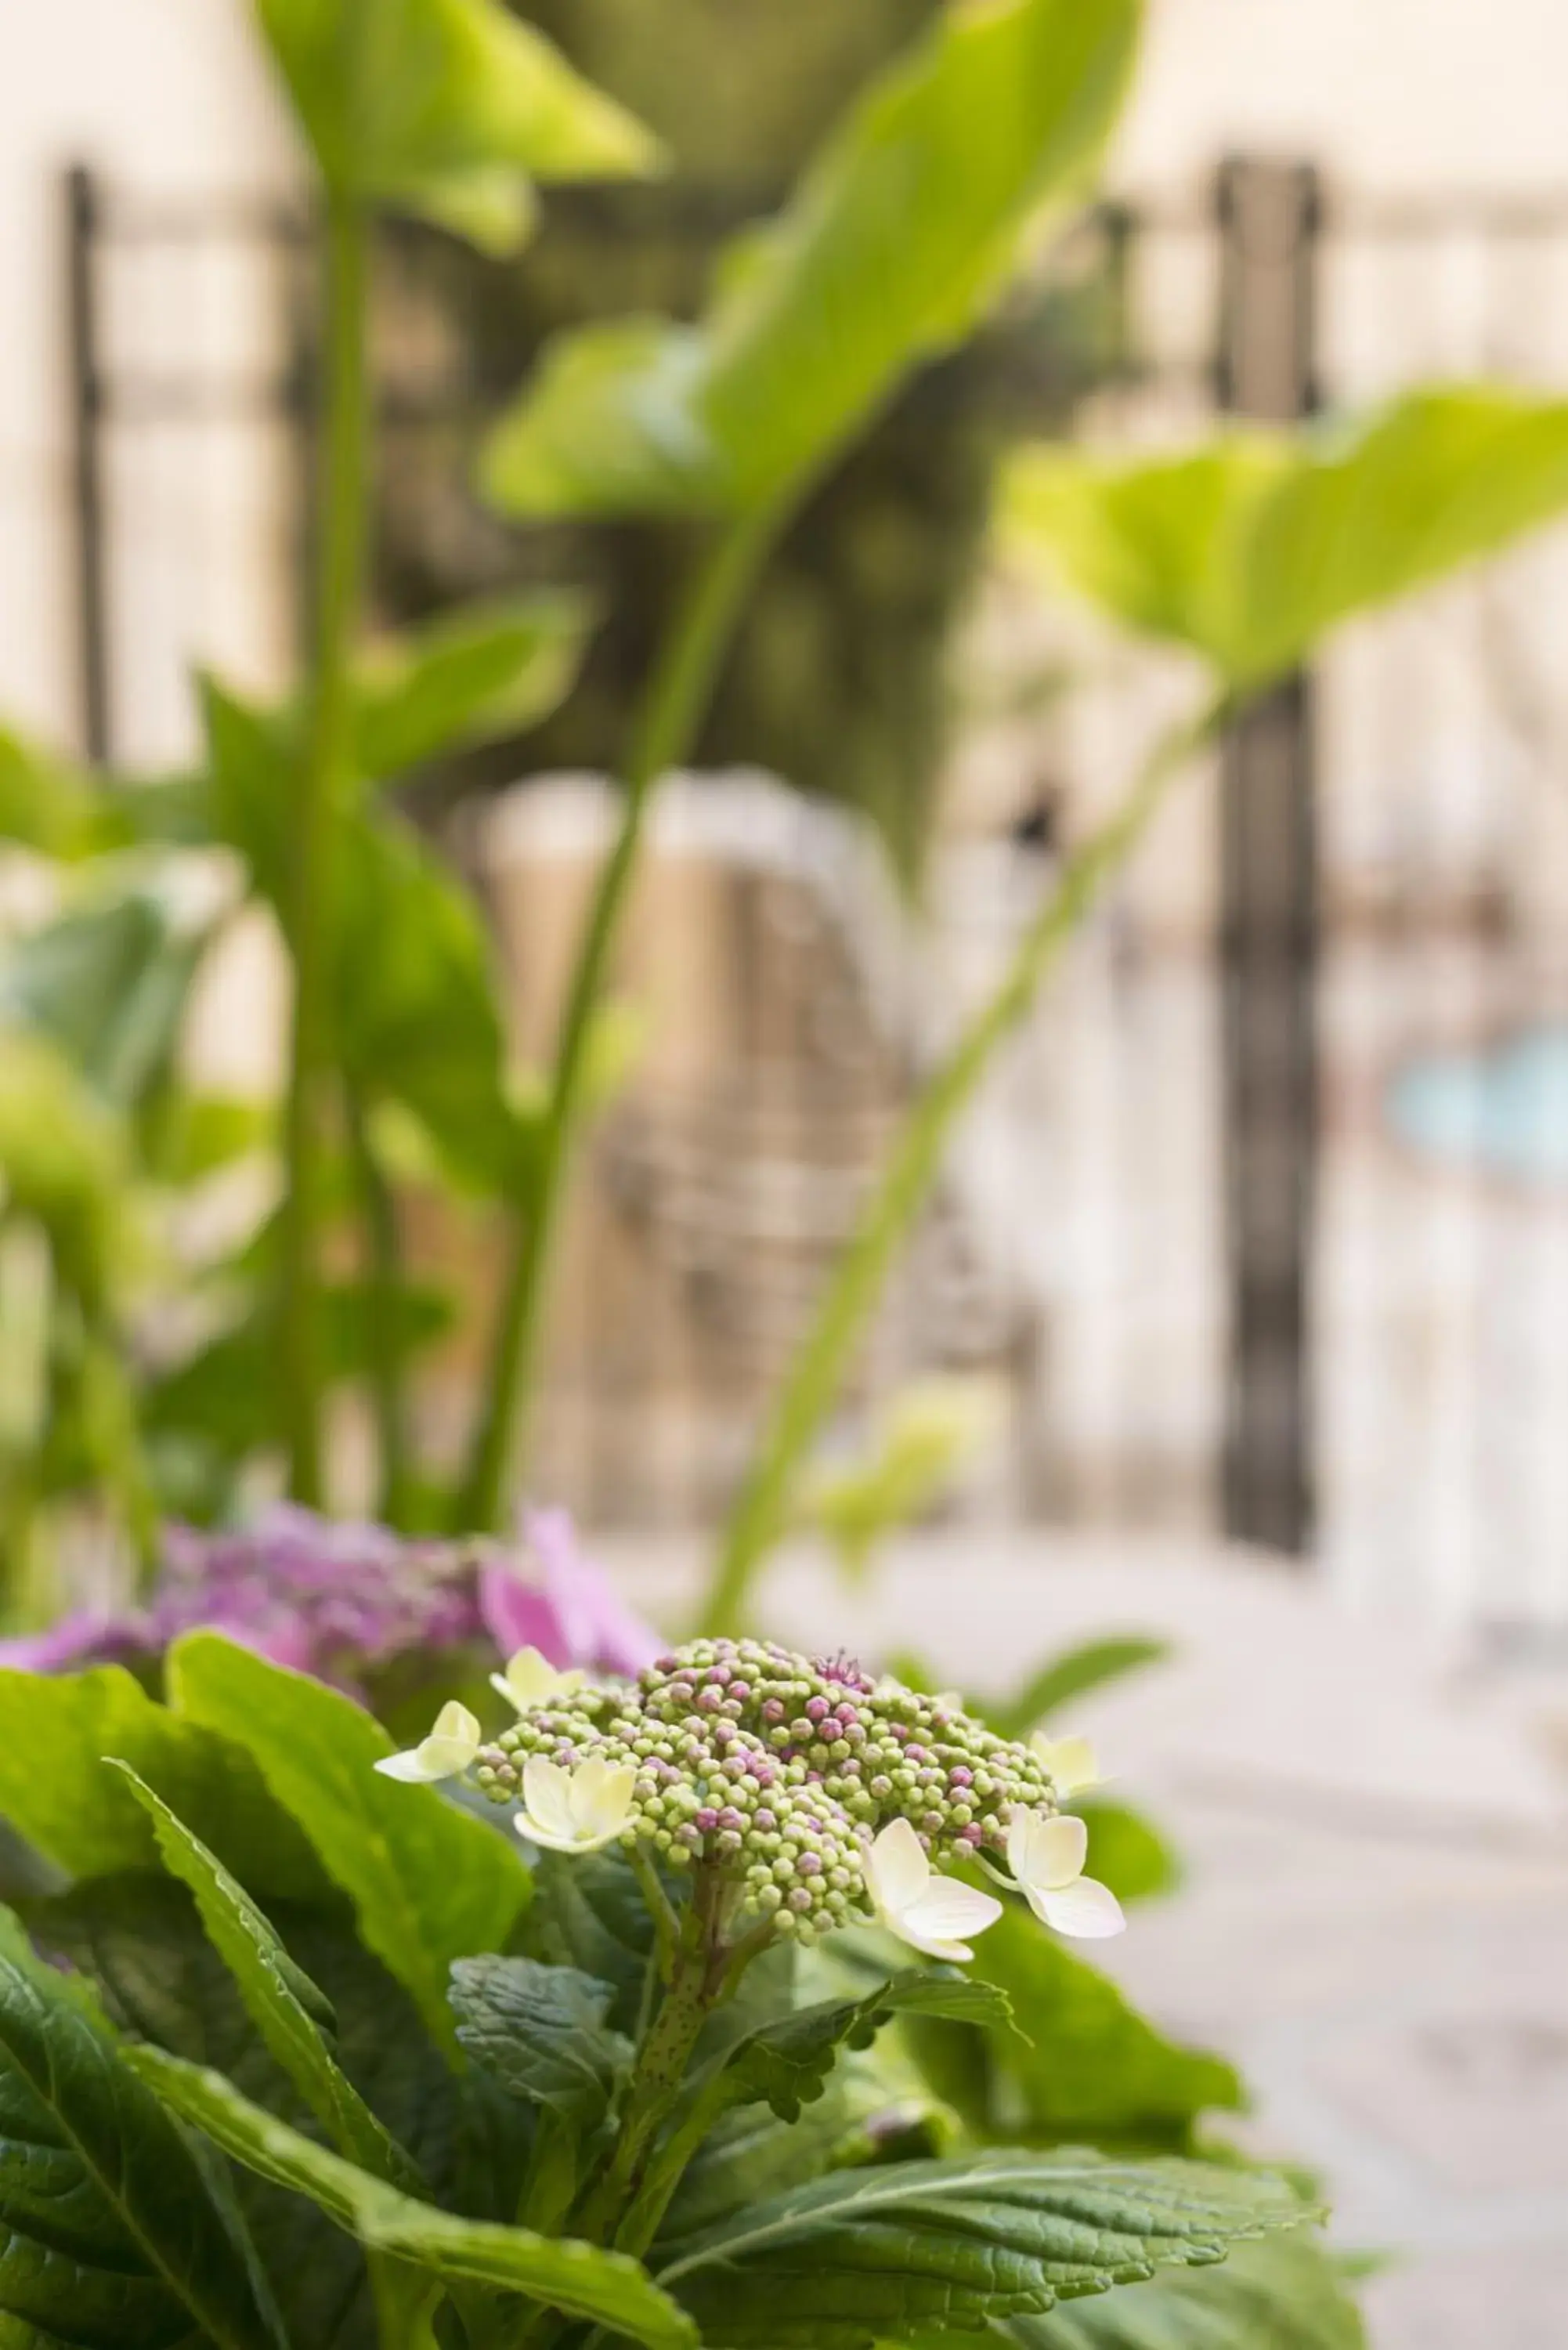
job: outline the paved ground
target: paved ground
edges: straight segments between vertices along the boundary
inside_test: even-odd
[[[1179,1660],[1081,1709],[1123,1791],[1158,1814],[1189,1856],[1190,1881],[1173,1900],[1144,1910],[1108,1956],[1131,1991],[1170,2027],[1226,2049],[1257,2088],[1250,2140],[1306,2158],[1332,2180],[1341,2240],[1397,2255],[1367,2292],[1376,2350],[1563,2350],[1568,2344],[1568,1674],[1486,1673],[1397,1626],[1349,1623],[1293,1575],[1249,1563],[979,1535],[920,1538],[901,1545],[872,1596],[851,1598],[807,1556],[781,1561],[763,1596],[769,1626],[802,1646],[919,1647],[951,1680],[1004,1686],[1044,1649],[1113,1625],[1170,1632]],[[671,1555],[627,1564],[645,1589],[670,1594],[686,1575]]]

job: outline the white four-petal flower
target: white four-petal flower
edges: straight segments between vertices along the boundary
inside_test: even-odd
[[[1014,1877],[1037,1918],[1062,1934],[1081,1939],[1106,1938],[1121,1931],[1126,1922],[1117,1898],[1106,1886],[1083,1876],[1089,1833],[1083,1820],[1072,1815],[1053,1815],[1020,1809],[1014,1811],[1008,1830],[1007,1857]]]
[[[1075,1735],[1054,1741],[1039,1730],[1031,1736],[1030,1749],[1047,1772],[1058,1798],[1064,1800],[1101,1783],[1102,1777],[1094,1746],[1086,1738]]]
[[[551,1664],[536,1648],[529,1646],[513,1654],[503,1670],[490,1675],[491,1686],[521,1714],[555,1695],[569,1695],[580,1688],[586,1677],[579,1669],[561,1669]]]
[[[514,1823],[518,1833],[540,1846],[568,1853],[588,1853],[605,1846],[624,1832],[632,1813],[636,1773],[632,1765],[613,1766],[603,1756],[590,1756],[569,1769],[545,1757],[531,1756],[524,1766],[521,1806]]]
[[[442,1706],[431,1734],[416,1748],[378,1760],[374,1767],[384,1775],[404,1782],[433,1783],[461,1774],[474,1762],[482,1741],[479,1720],[465,1707],[453,1700]]]
[[[865,1856],[866,1883],[877,1919],[893,1933],[929,1957],[945,1961],[965,1961],[974,1955],[962,1938],[983,1931],[1002,1914],[1002,1905],[994,1898],[955,1878],[937,1875],[910,1822],[900,1816],[880,1831]]]

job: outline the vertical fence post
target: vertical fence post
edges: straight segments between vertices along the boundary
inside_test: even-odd
[[[102,198],[95,172],[83,164],[69,167],[65,181],[67,255],[66,316],[69,380],[70,466],[73,502],[78,730],[82,751],[93,763],[107,763],[111,754],[111,708],[108,622],[107,529],[102,437],[104,406],[99,296],[98,244],[101,231]]]
[[[1301,674],[1272,689],[1231,732],[1221,761],[1221,937],[1224,1155],[1229,1323],[1223,1511],[1227,1535],[1298,1556],[1307,1550],[1314,1532],[1312,1281],[1318,1077],[1314,1002],[1318,929],[1312,682]],[[1315,263],[1322,199],[1315,172],[1302,162],[1238,159],[1221,166],[1216,192],[1221,261],[1217,402],[1234,414],[1282,422],[1297,420],[1314,406]]]

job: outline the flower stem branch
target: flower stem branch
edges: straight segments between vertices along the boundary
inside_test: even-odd
[[[281,1228],[280,1388],[286,1418],[291,1490],[296,1500],[317,1506],[323,1490],[321,1446],[320,1213],[328,1037],[329,941],[335,817],[352,763],[351,650],[360,599],[366,535],[367,416],[366,307],[367,222],[354,197],[329,190],[326,211],[326,340],[325,504],[316,586],[315,639],[305,746],[296,772],[291,827],[293,868],[288,925],[295,985],[284,1139],[286,1178]]]
[[[491,1355],[484,1407],[460,1497],[458,1532],[495,1531],[501,1521],[513,1478],[524,1455],[527,1408],[541,1336],[550,1251],[576,1128],[587,1050],[614,938],[635,869],[652,791],[662,776],[690,754],[745,597],[779,521],[777,507],[732,523],[710,552],[668,631],[632,729],[626,759],[621,827],[598,880],[563,1013],[550,1096],[534,1177],[519,1212]]]
[[[1053,891],[1022,937],[999,986],[978,1012],[911,1107],[878,1188],[827,1284],[805,1342],[795,1357],[731,1519],[697,1628],[705,1635],[732,1632],[743,1622],[755,1572],[787,1524],[790,1499],[801,1465],[831,1408],[898,1251],[929,1192],[956,1120],[971,1098],[997,1048],[1025,1014],[1045,973],[1140,838],[1174,775],[1215,737],[1231,712],[1228,694],[1207,705],[1199,718],[1162,733],[1116,812],[1070,856]]]

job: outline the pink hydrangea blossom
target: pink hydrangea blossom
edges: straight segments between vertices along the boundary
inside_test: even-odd
[[[568,1514],[555,1510],[528,1513],[520,1544],[408,1541],[379,1523],[330,1521],[285,1503],[266,1511],[247,1529],[206,1532],[174,1523],[165,1529],[161,1573],[144,1607],[118,1615],[75,1613],[42,1633],[0,1643],[0,1663],[42,1673],[157,1658],[182,1631],[213,1627],[278,1662],[356,1691],[380,1670],[415,1656],[435,1664],[444,1652],[493,1646],[503,1658],[532,1645],[556,1663],[633,1674],[658,1653],[660,1642],[619,1600],[601,1569],[582,1558]]]

